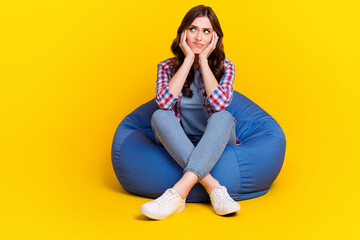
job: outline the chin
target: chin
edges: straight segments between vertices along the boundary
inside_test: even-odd
[[[193,50],[194,54],[198,55],[199,54],[203,51],[201,50],[195,49],[197,50]]]

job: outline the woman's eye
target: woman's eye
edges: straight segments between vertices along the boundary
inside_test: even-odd
[[[205,28],[204,32],[209,33],[210,33],[210,31],[206,29]],[[192,27],[188,29],[191,31],[196,29]]]

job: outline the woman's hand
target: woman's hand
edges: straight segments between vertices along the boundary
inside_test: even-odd
[[[211,42],[206,49],[203,50],[199,55],[199,61],[200,59],[202,60],[206,60],[216,47],[217,43],[219,38],[216,32],[214,30],[213,33],[212,40]]]
[[[183,52],[185,56],[185,57],[189,57],[194,59],[195,58],[195,54],[194,53],[188,45],[187,46],[186,39],[186,30],[184,30],[181,34],[180,45],[179,45]]]

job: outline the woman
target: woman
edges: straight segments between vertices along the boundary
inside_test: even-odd
[[[226,146],[235,145],[239,142],[235,133],[235,119],[230,112],[225,110],[232,100],[235,69],[233,63],[225,57],[222,42],[223,34],[218,20],[212,9],[203,5],[199,5],[191,9],[185,16],[177,32],[177,36],[171,47],[175,57],[163,61],[158,64],[157,77],[156,101],[160,108],[152,114],[151,124],[155,137],[156,143],[163,145],[176,162],[184,169],[183,176],[173,187],[168,189],[158,198],[141,206],[140,211],[151,219],[162,219],[184,210],[186,198],[192,187],[198,182],[202,184],[210,196],[211,203],[216,213],[220,215],[228,214],[240,210],[240,205],[230,197],[225,186],[221,186],[219,182],[209,173],[222,154]]]

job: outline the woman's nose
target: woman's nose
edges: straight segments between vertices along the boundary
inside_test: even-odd
[[[202,35],[201,31],[198,31],[196,35],[196,40],[199,41],[202,39]]]

